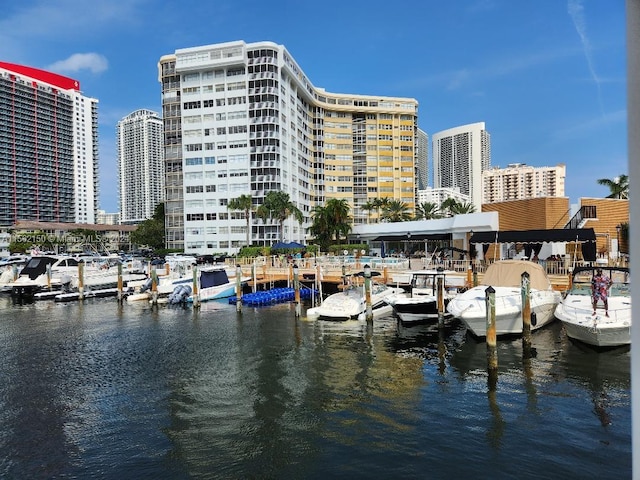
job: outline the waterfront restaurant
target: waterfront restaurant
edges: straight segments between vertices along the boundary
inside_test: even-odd
[[[368,244],[370,248],[370,253],[383,257],[394,255],[414,255],[418,252],[423,255],[429,255],[436,249],[450,248],[454,251],[470,251],[470,237],[475,232],[485,232],[499,230],[499,212],[484,212],[479,213],[462,214],[439,219],[381,223],[360,225],[355,225],[349,236],[350,243],[359,244]]]

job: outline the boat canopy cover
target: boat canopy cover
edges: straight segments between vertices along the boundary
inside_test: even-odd
[[[488,266],[485,274],[482,280],[482,285],[497,287],[520,287],[522,274],[526,271],[529,275],[530,281],[530,289],[547,290],[552,288],[550,281],[543,267],[537,263],[525,260],[501,260],[493,263]]]
[[[220,269],[216,270],[205,270],[201,271],[200,276],[200,288],[205,288],[212,287],[229,283],[228,275],[224,269]]]
[[[282,242],[277,242],[270,247],[273,249],[300,249],[307,248],[303,244],[296,242],[288,242],[290,243]]]
[[[588,242],[595,242],[596,238],[594,230],[590,227],[585,229],[560,229],[538,230],[510,231],[491,231],[477,232],[472,235],[470,239],[470,243],[533,243],[556,242],[577,242],[581,243]]]

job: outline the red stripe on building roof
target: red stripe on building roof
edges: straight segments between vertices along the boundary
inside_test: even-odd
[[[4,62],[0,62],[0,67],[18,74],[26,76],[31,78],[57,87],[66,90],[80,90],[80,85],[77,80],[58,74],[31,67]]]

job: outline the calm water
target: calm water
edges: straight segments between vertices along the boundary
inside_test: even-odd
[[[486,374],[486,345],[466,336],[463,326],[452,322],[441,334],[421,326],[403,328],[391,317],[376,321],[372,328],[358,322],[334,323],[296,319],[291,305],[243,309],[241,316],[226,302],[207,303],[199,310],[126,304],[107,299],[65,304],[47,302],[18,306],[4,295],[0,299],[0,478],[19,479],[60,478],[149,479],[341,478],[616,479],[631,478],[631,421],[630,354],[628,349],[597,353],[568,341],[559,323],[533,334],[534,358],[523,363],[521,340],[499,341],[499,376],[494,389]]]

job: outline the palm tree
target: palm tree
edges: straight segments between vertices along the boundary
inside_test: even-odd
[[[475,205],[470,202],[461,202],[451,197],[449,197],[441,203],[441,210],[445,211],[449,214],[446,216],[451,216],[459,214],[475,213]]]
[[[346,237],[351,230],[351,218],[349,214],[350,208],[349,203],[344,199],[330,199],[325,203],[325,208],[327,211],[327,217],[330,221],[330,232],[332,232],[335,237],[336,242],[339,243],[339,241],[342,236]]]
[[[629,199],[629,180],[627,175],[622,174],[612,180],[604,178],[597,180],[597,183],[608,187],[610,191],[610,195],[605,198]]]
[[[308,231],[315,239],[314,243],[320,244],[321,249],[326,251],[331,243],[331,222],[328,217],[328,213],[325,207],[321,205],[316,205],[311,212],[312,219],[312,223],[308,230]]]
[[[301,224],[303,221],[303,214],[295,204],[291,202],[289,194],[281,191],[271,190],[265,196],[264,203],[257,208],[256,215],[264,221],[268,219],[273,219],[277,221],[279,226],[279,239],[283,242],[284,228],[284,221],[288,218],[293,215],[296,220]]]
[[[361,209],[368,212],[367,217],[367,225],[368,223],[369,225],[370,221],[371,212],[378,209],[375,200],[370,200],[361,206]]]
[[[236,198],[229,200],[227,207],[230,210],[243,211],[245,216],[247,229],[246,236],[246,247],[250,246],[251,213],[254,209],[252,202],[252,196],[244,194]]]
[[[343,199],[329,199],[324,206],[320,205],[315,206],[312,212],[313,221],[308,233],[313,235],[318,243],[324,248],[328,247],[333,241],[340,243],[341,238],[346,238],[350,232],[352,227],[352,220],[349,214],[350,207],[347,201]]]
[[[381,219],[380,212],[381,207],[382,209],[386,207],[387,206],[389,202],[389,198],[388,197],[384,197],[382,198],[377,198],[373,200],[373,203],[377,211],[378,218],[379,220]]]
[[[438,205],[432,202],[424,202],[416,206],[415,220],[424,219],[426,220],[441,218],[440,210]]]
[[[451,211],[454,215],[461,214],[474,213],[475,211],[475,206],[473,203],[469,202],[456,202],[456,203],[451,210]]]
[[[411,214],[408,205],[400,200],[394,199],[395,200],[390,200],[384,208],[382,215],[382,218],[389,222],[399,222],[406,221],[411,219]]]

